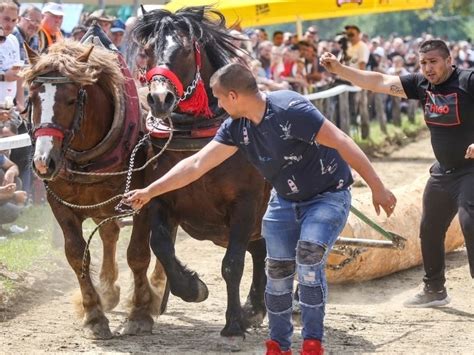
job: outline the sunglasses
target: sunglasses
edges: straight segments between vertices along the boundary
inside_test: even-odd
[[[27,17],[22,17],[26,20],[34,25],[38,25],[37,26],[41,25],[41,21],[33,20]]]

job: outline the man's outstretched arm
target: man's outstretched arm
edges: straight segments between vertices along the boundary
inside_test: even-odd
[[[181,161],[171,169],[163,176],[143,189],[133,190],[126,194],[125,198],[125,202],[130,205],[135,209],[141,208],[144,205],[152,198],[170,191],[178,189],[192,183],[210,170],[217,166],[237,152],[238,147],[225,145],[213,140],[197,153]]]
[[[408,98],[404,90],[399,76],[393,75],[388,75],[380,73],[356,69],[345,65],[341,64],[333,54],[326,52],[321,56],[320,61],[321,65],[325,67],[330,72],[337,75],[341,78],[348,81],[361,88],[375,92],[387,94],[404,98]]]

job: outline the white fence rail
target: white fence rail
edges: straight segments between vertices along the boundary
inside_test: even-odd
[[[358,92],[362,90],[358,87],[347,85],[339,85],[334,87],[327,90],[311,94],[305,96],[309,101],[320,99],[324,99],[335,96],[339,95],[345,92]],[[12,149],[19,148],[31,145],[31,141],[28,133],[24,133],[15,136],[0,138],[0,150],[7,150]]]

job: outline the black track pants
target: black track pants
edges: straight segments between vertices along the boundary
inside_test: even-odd
[[[466,245],[471,275],[474,279],[474,169],[470,168],[463,169],[448,173],[438,173],[437,168],[433,167],[423,195],[423,211],[420,229],[421,246],[425,272],[424,281],[428,289],[439,290],[444,287],[445,280],[445,256],[444,243],[447,230],[456,213],[459,213],[459,218]]]

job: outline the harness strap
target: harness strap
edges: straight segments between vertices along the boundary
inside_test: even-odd
[[[34,137],[35,139],[42,136],[50,136],[58,138],[62,140],[64,139],[64,135],[65,135],[63,131],[57,128],[49,127],[39,127],[41,128],[37,128],[34,132]]]
[[[180,80],[172,71],[167,68],[159,66],[156,66],[146,73],[146,79],[149,83],[150,82],[152,81],[153,77],[158,75],[167,78],[174,86],[179,97],[183,97],[184,91],[183,86]]]

